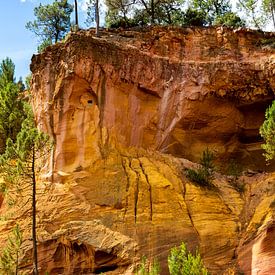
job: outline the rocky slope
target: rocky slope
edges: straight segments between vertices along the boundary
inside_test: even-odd
[[[217,156],[216,166],[225,171],[231,158],[241,166],[253,169],[266,169],[261,153],[258,130],[264,118],[264,111],[274,97],[275,83],[275,55],[273,50],[262,46],[263,42],[274,39],[275,35],[244,30],[206,29],[153,28],[140,31],[103,32],[101,37],[94,37],[92,31],[81,31],[70,35],[65,43],[54,45],[32,59],[32,96],[36,119],[39,127],[50,134],[55,142],[55,149],[49,157],[48,173],[41,177],[38,193],[38,220],[39,258],[41,274],[47,271],[51,274],[89,274],[105,272],[109,274],[131,274],[142,255],[146,255],[149,259],[158,258],[161,264],[163,274],[167,274],[167,255],[171,247],[185,241],[193,251],[198,247],[206,265],[213,274],[273,274],[275,265],[274,242],[275,174],[254,172],[250,170],[237,179],[217,173],[213,182],[216,188],[211,190],[199,187],[186,178],[184,170],[197,165],[186,160],[198,161],[202,153],[208,146]],[[26,206],[28,189],[13,207],[9,208],[5,199],[0,212],[7,217],[0,223],[0,240],[3,245],[6,234],[18,220],[24,230],[21,267],[29,271],[31,267],[30,213]]]

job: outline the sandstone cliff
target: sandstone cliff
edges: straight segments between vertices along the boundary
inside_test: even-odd
[[[49,48],[42,54],[34,56],[32,60],[32,99],[38,126],[52,136],[55,142],[55,149],[50,156],[48,165],[49,173],[41,178],[38,193],[38,219],[39,261],[42,274],[47,271],[51,274],[90,274],[104,272],[111,274],[131,274],[141,256],[146,254],[149,259],[158,258],[161,263],[163,274],[167,274],[166,258],[170,248],[185,241],[193,251],[198,247],[206,265],[213,274],[271,274],[275,272],[274,238],[275,173],[244,172],[237,182],[231,177],[216,172],[214,182],[215,190],[208,190],[195,185],[186,178],[184,170],[197,165],[187,160],[197,161],[205,147],[214,151],[221,171],[225,171],[229,159],[233,158],[245,167],[252,169],[266,169],[260,148],[261,141],[258,130],[264,118],[264,111],[274,97],[275,85],[275,52],[267,47],[262,47],[261,41],[275,38],[274,34],[267,34],[244,30],[208,29],[153,28],[139,31],[104,32],[100,38],[94,37],[93,31],[81,31],[70,35],[66,41]],[[30,213],[26,207],[26,196],[21,196],[14,208],[8,208],[6,199],[2,204],[1,211],[7,218],[1,222],[0,232],[1,244],[16,218],[24,230],[24,239],[22,267],[29,271],[31,265]]]

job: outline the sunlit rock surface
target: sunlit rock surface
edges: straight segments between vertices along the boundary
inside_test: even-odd
[[[163,274],[168,274],[167,258],[170,248],[184,241],[192,251],[199,249],[205,264],[212,274],[273,274],[275,265],[274,240],[275,174],[258,172],[266,168],[260,147],[261,141],[258,130],[264,119],[264,111],[274,98],[275,80],[274,50],[261,46],[262,39],[274,39],[274,35],[244,30],[233,30],[221,28],[198,29],[156,28],[138,31],[103,32],[101,37],[95,38],[92,31],[82,31],[70,35],[66,41],[46,49],[43,53],[32,58],[32,97],[35,115],[39,127],[51,135],[54,140],[56,147],[49,157],[47,176],[41,177],[38,193],[38,248],[41,273],[58,274],[132,274],[141,256],[146,255],[148,259],[157,258],[161,264]],[[197,165],[186,160],[198,161],[206,147],[215,152],[217,170],[226,171],[229,159],[234,158],[237,164],[257,171],[250,170],[237,179],[215,172],[213,182],[216,188],[209,190],[193,184],[185,177],[185,168],[193,168]],[[3,245],[8,232],[17,220],[24,230],[21,267],[30,271],[32,246],[30,232],[31,221],[26,194],[18,199],[18,203],[9,209],[7,199],[2,202],[1,214],[8,216],[0,224],[0,240]]]

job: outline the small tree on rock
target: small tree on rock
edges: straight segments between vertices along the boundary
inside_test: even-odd
[[[22,128],[18,134],[15,142],[8,138],[5,153],[0,158],[0,171],[4,177],[5,181],[14,184],[19,184],[21,181],[28,182],[32,185],[32,229],[33,251],[33,274],[38,275],[37,243],[36,232],[36,197],[37,175],[45,164],[51,145],[48,136],[42,132],[38,130],[35,124],[31,107],[28,103],[24,103],[24,110],[26,114],[26,117],[22,124]]]
[[[201,258],[198,252],[197,251],[195,256],[190,252],[188,251],[186,246],[184,242],[179,246],[181,247],[176,247],[172,248],[168,257],[168,263],[169,271],[171,275],[205,275],[209,274],[207,270],[204,266]]]
[[[70,27],[70,16],[73,10],[73,5],[69,4],[67,0],[56,0],[51,4],[43,5],[41,4],[37,7],[35,7],[34,12],[36,19],[32,23],[31,21],[26,24],[26,28],[33,32],[37,36],[40,38],[41,42],[48,41],[55,43],[59,41],[64,38],[65,34],[69,31]]]
[[[14,275],[13,274],[17,275],[18,274],[19,262],[20,250],[23,240],[21,231],[18,224],[13,228],[11,235],[8,238],[7,244],[5,248],[3,250],[2,254],[0,258],[0,271],[4,272],[0,274]]]
[[[265,116],[265,120],[263,124],[260,129],[260,135],[264,138],[265,142],[266,143],[262,145],[262,147],[265,151],[264,155],[267,161],[274,159],[275,155],[275,102],[274,100],[272,104],[266,111]]]

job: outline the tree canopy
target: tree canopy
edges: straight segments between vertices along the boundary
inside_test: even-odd
[[[233,27],[239,27],[245,25],[244,21],[233,11],[229,0],[192,0],[187,2],[183,0],[107,0],[106,4],[108,8],[106,24],[111,27],[116,27],[120,26],[125,27],[149,25],[157,24],[164,25],[171,25],[188,26],[192,25],[199,26],[222,25]]]
[[[14,72],[15,68],[14,64],[10,58],[7,58],[1,62],[0,67],[0,129],[0,153],[3,153],[8,138],[15,142],[17,135],[21,128],[21,124],[25,117],[22,100],[20,98],[21,93],[19,84],[15,82]]]
[[[34,9],[34,14],[36,18],[33,22],[29,21],[26,25],[26,28],[33,32],[37,36],[40,38],[40,42],[44,42],[46,41],[50,42],[55,43],[59,41],[64,38],[65,34],[69,31],[70,27],[70,16],[73,10],[73,5],[69,4],[67,0],[56,0],[51,4],[43,5],[41,4]]]

